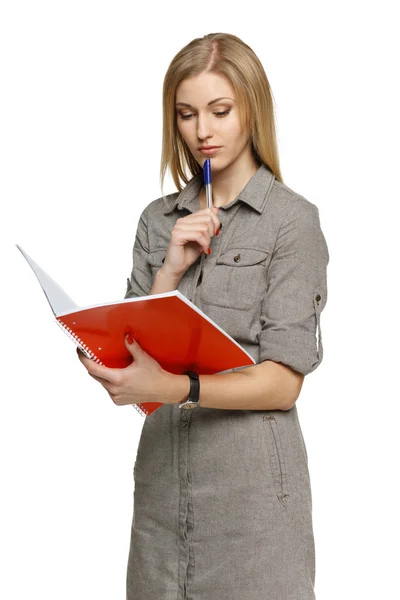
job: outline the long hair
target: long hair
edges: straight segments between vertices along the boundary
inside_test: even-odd
[[[180,83],[185,79],[205,72],[209,72],[225,76],[233,87],[237,101],[241,127],[248,126],[251,136],[251,149],[256,162],[260,165],[264,163],[270,168],[279,182],[284,183],[280,171],[275,124],[273,95],[264,68],[254,51],[238,37],[225,33],[212,33],[193,40],[178,52],[171,62],[164,78],[163,89],[163,128],[160,176],[162,193],[164,198],[163,186],[166,172],[169,166],[175,185],[180,193],[183,188],[181,181],[186,185],[191,178],[201,171],[201,167],[194,158],[178,130],[176,110],[176,91]]]

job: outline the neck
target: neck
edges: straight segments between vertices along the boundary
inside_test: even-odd
[[[225,206],[234,200],[244,188],[250,179],[256,172],[259,168],[251,153],[241,156],[233,163],[221,171],[212,171],[212,193],[213,207]],[[202,210],[207,207],[205,188],[206,187],[202,186],[199,193],[200,206]],[[211,169],[212,167],[212,159],[211,161]]]

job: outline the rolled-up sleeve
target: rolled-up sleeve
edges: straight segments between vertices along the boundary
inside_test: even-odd
[[[149,295],[152,287],[152,274],[150,265],[147,259],[149,252],[148,235],[147,214],[145,209],[140,216],[137,228],[133,249],[133,264],[131,274],[127,281],[125,299],[135,297]]]
[[[260,350],[260,361],[269,360],[285,364],[306,375],[315,370],[322,360],[323,352],[320,317],[327,301],[327,267],[329,260],[328,247],[320,225],[318,207],[299,196],[280,228],[276,243],[267,272],[267,290],[262,303],[261,317]]]

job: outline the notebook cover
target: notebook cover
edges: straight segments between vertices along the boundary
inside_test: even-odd
[[[190,369],[194,370],[200,374],[212,374],[236,367],[255,364],[249,354],[215,324],[185,302],[176,291],[176,295],[166,297],[136,298],[116,303],[92,307],[57,316],[57,320],[71,331],[95,356],[98,362],[112,368],[124,368],[132,362],[132,356],[124,344],[125,332],[130,331],[142,349],[150,355],[168,372],[178,374]],[[147,403],[137,404],[146,414],[150,414],[164,403]]]

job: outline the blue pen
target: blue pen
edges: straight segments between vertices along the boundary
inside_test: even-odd
[[[207,208],[212,208],[212,193],[211,170],[211,164],[210,159],[206,159],[206,160],[203,167],[204,179],[205,188],[206,192]]]

